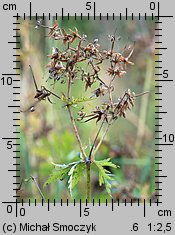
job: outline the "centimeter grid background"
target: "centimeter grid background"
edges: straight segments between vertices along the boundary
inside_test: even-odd
[[[159,46],[163,43],[161,37],[163,36],[162,27],[164,17],[173,17],[171,16],[161,16],[159,10],[160,5],[158,1],[157,7],[157,11],[156,15],[155,12],[150,15],[155,22],[155,49],[160,51],[154,55],[156,56],[155,65],[157,62],[157,66],[155,66],[155,79],[157,91],[155,94],[155,100],[161,101],[160,95],[163,94],[159,91],[162,87],[162,82],[168,81],[170,82],[174,80],[163,80],[159,77],[162,75],[159,71],[162,67],[161,65],[162,61],[161,56],[163,55],[163,51],[168,48]],[[16,49],[20,49],[20,37],[19,33],[20,29],[19,24],[21,24],[15,21],[21,17],[25,20],[26,18],[31,20],[33,14],[36,18],[36,20],[40,18],[37,13],[32,14],[32,5],[30,1],[29,6],[29,10],[30,14],[26,17],[27,13],[21,14],[17,14],[13,16],[13,31],[12,40],[7,43],[12,44],[16,47],[13,47],[13,64],[14,64],[13,68],[16,72],[16,69],[20,69],[20,55],[16,53]],[[159,160],[154,163],[159,165],[159,166],[155,176],[155,181],[157,186],[156,191],[157,200],[156,203],[158,205],[162,203],[161,199],[162,195],[162,190],[161,186],[163,178],[168,176],[161,174],[162,170],[161,168],[162,162],[161,163],[162,156],[158,153],[161,152],[160,145],[171,145],[173,144],[157,143],[156,141],[155,148],[155,157]],[[3,203],[8,203],[13,202],[17,205],[19,203],[17,199],[19,196],[15,195],[20,183],[20,169],[16,169],[16,166],[20,164],[19,160],[20,156],[20,151],[13,150],[13,169],[9,169],[8,171],[12,171],[14,173],[13,178],[14,178],[13,187],[13,200]],[[15,77],[21,75],[19,73],[7,73],[1,75],[6,76],[12,76],[14,85],[13,88],[13,95],[20,95],[20,80]],[[124,13],[118,13],[120,20],[127,20],[130,15],[133,21],[136,15],[133,13],[128,14],[128,8],[126,8]],[[21,106],[17,105],[20,100],[14,99],[13,101],[14,105],[9,105],[8,108],[13,108],[13,116],[19,115],[19,111],[15,109]],[[65,16],[64,12],[65,12],[64,8],[61,8],[61,12],[55,14],[56,20],[59,14],[62,20],[69,19],[70,14],[68,12]],[[94,21],[98,15],[101,21],[102,13],[96,14],[96,5],[94,2],[93,9],[93,19]],[[3,137],[3,139],[8,140],[13,140],[13,144],[14,148],[19,144],[14,141],[18,138],[14,137]],[[158,114],[158,116],[163,113],[168,113],[159,111],[162,106],[156,106],[157,108],[155,115]],[[80,15],[82,21],[84,16],[90,19],[90,13],[84,14],[80,12]],[[108,20],[110,15],[114,21],[116,13],[111,14],[107,13],[106,16],[106,20]],[[114,210],[114,203],[112,199],[111,204],[111,209]],[[140,21],[142,15],[144,14],[139,13],[137,16]],[[144,13],[145,21],[150,14]],[[18,121],[17,117],[12,119],[14,122]],[[15,123],[12,127],[16,128],[19,126]],[[163,125],[159,123],[156,125],[160,128]],[[43,20],[46,16],[43,12],[42,16]],[[48,13],[49,21],[51,17],[51,13]],[[73,16],[76,18],[79,15],[75,13]],[[132,198],[130,203],[131,207],[133,205]],[[120,202],[119,199],[116,204],[119,206]],[[155,133],[159,135],[160,129]],[[159,139],[156,134],[154,139]],[[163,118],[159,117],[156,119],[160,120]],[[140,200],[138,200],[138,207],[140,204]],[[151,198],[149,204],[152,205]],[[48,201],[48,211],[49,209],[49,199]],[[144,211],[145,209],[145,199],[144,202]],[[69,205],[68,199],[66,205]],[[106,206],[108,205],[108,201],[106,201]],[[19,133],[14,131],[13,134]],[[36,207],[36,199],[34,204]],[[81,199],[80,201],[80,209],[81,207]],[[92,203],[94,207],[94,199]],[[53,204],[55,207],[55,200]],[[100,200],[98,204],[100,207]],[[125,200],[125,207],[127,204]],[[22,207],[23,205],[23,199],[22,201]],[[30,205],[30,199],[29,201],[29,207]],[[42,205],[44,204],[42,199]],[[61,207],[62,205],[62,199],[61,201]],[[76,203],[74,199],[74,205]]]

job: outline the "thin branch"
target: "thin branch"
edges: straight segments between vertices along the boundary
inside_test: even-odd
[[[76,137],[81,151],[83,156],[83,157],[85,161],[87,157],[83,147],[79,133],[74,119],[72,113],[70,106],[68,104],[67,108],[69,113],[70,118],[73,128],[74,132]]]
[[[114,77],[112,77],[109,84],[108,89],[110,102],[111,106],[113,103],[112,90],[111,89],[112,87],[111,86],[114,79]]]
[[[73,116],[70,105],[67,105],[67,107],[69,114],[70,118],[73,128],[74,132],[78,142],[81,152],[85,161],[86,161],[86,159],[87,157],[83,147],[79,133],[74,119]],[[68,99],[70,99],[71,91],[71,79],[69,76],[68,85],[68,94],[67,92],[68,96]]]
[[[87,202],[90,203],[91,201],[91,174],[90,170],[91,170],[90,166],[90,162],[89,161],[86,165],[86,169],[87,179]]]
[[[149,91],[147,91],[145,92],[139,93],[134,95],[134,97],[138,97],[149,93]]]
[[[104,139],[108,131],[111,124],[112,118],[111,119],[108,124],[99,142],[97,146],[94,151],[93,156],[93,160],[96,154]],[[135,93],[134,97],[138,97],[146,94],[150,92],[147,91],[142,93],[136,94]],[[124,95],[119,103],[120,104],[123,100],[126,95],[125,93]]]
[[[36,81],[33,71],[31,65],[29,65],[32,75],[33,80],[35,87],[36,91],[38,91],[38,87]]]
[[[52,93],[50,94],[56,97],[56,98],[60,99],[62,98],[51,91],[45,88],[46,91]]]
[[[101,131],[104,123],[105,123],[105,118],[104,118],[98,131],[95,138],[92,146],[90,150],[89,157],[88,157],[90,161],[91,159],[94,160],[95,156],[97,151],[95,149],[95,154],[94,152],[93,157],[92,159],[92,155],[96,142]],[[111,86],[114,79],[114,77],[112,77],[109,84],[108,89],[109,97],[111,106],[113,104],[113,100],[112,95]],[[99,143],[100,143],[101,146],[101,144],[105,136],[104,136],[102,136],[102,138]],[[107,132],[109,128],[108,126],[106,133],[104,134],[106,135]],[[110,125],[109,122],[108,125]],[[99,145],[98,149],[100,147]]]
[[[68,83],[68,90],[67,94],[68,100],[70,100],[71,90],[71,78],[69,76]]]
[[[19,186],[17,190],[21,190],[22,185],[24,181],[23,177],[22,179]]]
[[[94,140],[91,148],[89,154],[88,158],[91,162],[91,158],[92,154],[94,148],[99,135],[102,129],[104,122],[105,124],[105,119],[104,119],[101,124],[99,129]]]
[[[105,119],[103,121],[99,129],[95,138],[92,146],[90,151],[89,158],[89,159],[93,161],[97,152],[101,145],[108,131],[111,124],[112,124],[113,118],[111,117],[110,121],[109,121],[105,130],[99,142],[94,151],[94,154],[93,151],[94,148],[99,135],[102,129],[102,127],[104,123]],[[138,97],[146,94],[150,92],[142,92],[144,93],[135,94],[134,97]],[[119,103],[115,109],[115,111],[113,112],[115,112],[117,108],[121,103],[125,97],[126,95],[126,93],[125,93]],[[113,94],[110,94],[110,89],[109,92],[110,102],[112,102],[112,98],[111,95]],[[110,87],[109,85],[110,88],[113,79],[111,79],[110,83]],[[115,119],[116,120],[118,117]],[[92,155],[93,152],[93,157]]]
[[[98,151],[98,150],[100,147],[108,131],[111,124],[109,123],[108,123],[106,128],[98,144],[95,149],[92,157],[92,162],[94,160],[95,156]]]
[[[46,200],[37,182],[35,177],[31,176],[31,178],[39,192],[39,193],[46,204]]]

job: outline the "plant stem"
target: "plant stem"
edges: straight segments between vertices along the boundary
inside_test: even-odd
[[[95,157],[95,156],[103,141],[109,129],[110,125],[110,124],[109,122],[99,142],[94,151],[92,158],[93,161]]]
[[[67,107],[69,114],[70,118],[73,128],[74,132],[80,148],[82,154],[85,161],[86,161],[87,157],[83,147],[79,133],[74,119],[73,116],[70,105],[67,105]],[[69,77],[68,84],[68,99],[70,99],[71,89],[71,77]]]
[[[81,154],[82,152],[83,158],[84,160],[86,165],[87,181],[87,201],[90,202],[90,198],[91,192],[90,188],[91,184],[90,179],[90,163],[91,165],[90,161],[87,161],[87,157],[83,147],[82,143],[77,127],[74,119],[73,116],[70,105],[67,105],[67,107],[70,118],[73,128],[76,138],[80,148]],[[68,88],[67,92],[68,100],[70,99],[71,93],[71,77],[69,76],[68,84]]]
[[[91,161],[91,158],[94,148],[95,145],[99,135],[102,129],[104,122],[104,120],[103,120],[100,126],[95,138],[91,148],[90,151],[88,159]]]
[[[111,88],[112,82],[114,79],[114,77],[112,77],[109,84],[108,89],[109,95],[110,105],[114,104],[113,103],[112,90],[111,91],[112,86]]]
[[[91,182],[90,171],[90,167],[91,165],[90,164],[92,163],[88,162],[86,164],[87,181],[87,202],[90,203],[91,201]]]
[[[72,112],[70,108],[70,106],[67,107],[69,114],[70,118],[73,128],[74,132],[80,148],[81,152],[83,156],[84,160],[86,160],[87,156],[86,158],[86,154],[83,147],[79,134],[77,127],[75,123],[75,121],[73,117]]]

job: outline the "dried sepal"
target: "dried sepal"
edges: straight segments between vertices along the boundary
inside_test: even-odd
[[[115,76],[113,77],[119,76],[117,77],[122,78],[126,73],[126,71],[122,70],[121,70],[118,68],[114,69],[116,68],[112,68],[110,66],[107,70],[107,73],[111,76]]]

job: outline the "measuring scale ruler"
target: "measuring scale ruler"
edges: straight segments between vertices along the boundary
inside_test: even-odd
[[[130,1],[79,1],[66,1],[18,1],[14,3],[2,1],[0,5],[1,16],[1,79],[0,83],[1,99],[1,120],[0,124],[1,142],[1,211],[1,234],[44,234],[68,233],[75,234],[104,234],[108,233],[137,234],[175,234],[174,180],[174,165],[175,161],[174,138],[175,127],[174,122],[174,75],[173,71],[174,61],[174,34],[173,1],[140,1],[136,0]],[[147,23],[151,29],[152,37],[154,41],[151,48],[146,48],[154,53],[152,62],[153,66],[151,81],[154,85],[154,91],[152,91],[153,102],[146,105],[154,107],[154,120],[154,144],[150,145],[153,154],[154,174],[154,190],[150,198],[144,196],[140,197],[128,196],[127,192],[115,197],[99,198],[91,198],[91,202],[81,197],[77,199],[45,198],[43,186],[38,185],[38,178],[31,175],[27,179],[22,154],[24,154],[21,144],[25,137],[21,135],[20,131],[21,118],[28,114],[21,113],[21,104],[25,106],[25,102],[20,98],[24,96],[24,86],[25,74],[23,66],[30,65],[36,77],[40,76],[45,65],[40,57],[34,56],[35,52],[22,54],[22,50],[25,46],[24,36],[22,32],[26,21],[26,34],[32,33],[42,40],[40,36],[42,30],[35,28],[39,21],[50,27],[55,22],[73,22],[77,25],[85,24],[94,26],[98,22],[99,27],[105,31],[104,39],[107,31],[105,28],[109,29],[111,35],[125,30],[125,41],[134,45],[135,49],[139,50],[139,43],[143,43],[139,37],[135,37],[135,44],[130,37],[130,33],[135,25],[131,22],[141,22],[141,28]],[[21,191],[29,181],[35,189],[35,194],[31,200],[30,196],[25,197]],[[41,68],[36,71],[35,62],[40,59]],[[122,29],[121,22],[130,23],[128,27]],[[32,75],[28,68],[27,76],[30,84]],[[130,71],[128,71],[128,82],[131,86],[129,79]],[[135,32],[142,30],[134,28]],[[96,35],[91,36],[94,40]],[[133,66],[137,68],[137,63]],[[144,88],[149,87],[144,84]],[[46,96],[46,102],[49,103]],[[34,109],[34,106],[29,107]],[[33,112],[28,115],[33,115]]]

